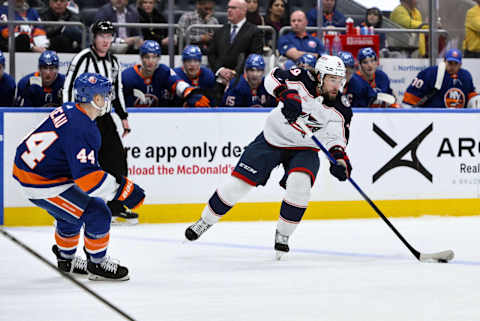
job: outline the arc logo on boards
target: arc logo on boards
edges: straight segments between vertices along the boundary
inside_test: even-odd
[[[371,181],[374,183],[383,175],[394,168],[404,166],[409,167],[417,171],[431,182],[433,182],[433,176],[423,165],[417,157],[417,150],[422,141],[433,131],[433,123],[432,123],[426,128],[409,143],[404,147],[389,161],[374,174]],[[390,136],[374,123],[373,124],[373,131],[392,148],[396,148],[397,144]],[[411,160],[403,158],[406,154],[410,153]]]

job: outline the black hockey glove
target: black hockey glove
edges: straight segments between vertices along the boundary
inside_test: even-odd
[[[339,146],[333,146],[329,151],[330,153],[337,162],[337,164],[331,163],[330,166],[330,173],[334,176],[340,181],[345,181],[351,175],[352,167],[348,157],[345,152],[343,148]]]
[[[286,119],[290,123],[294,123],[301,114],[302,110],[301,98],[300,97],[297,90],[292,89],[288,89],[287,85],[281,85],[275,89],[274,92],[276,96],[284,105],[281,110],[282,113]]]
[[[210,107],[210,100],[204,95],[203,94],[201,89],[196,87],[188,87],[190,88],[186,88],[183,94],[185,102],[184,103],[184,107]]]

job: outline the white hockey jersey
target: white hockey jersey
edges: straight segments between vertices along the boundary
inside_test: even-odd
[[[302,101],[302,113],[300,117],[304,119],[307,125],[323,145],[328,149],[336,145],[340,146],[345,149],[348,142],[349,134],[349,127],[352,116],[352,111],[347,98],[339,93],[335,101],[324,101],[323,96],[318,96],[316,91],[317,83],[309,72],[302,69],[298,69],[282,70],[275,67],[265,78],[265,87],[268,93],[275,97],[274,91],[280,84],[286,84],[288,88],[297,90]],[[301,134],[303,132],[297,124],[289,124],[281,112],[283,104],[281,101],[277,108],[273,109],[270,113],[266,121],[264,129],[264,136],[267,142],[275,147],[286,148],[307,148],[318,149],[317,145],[309,138]]]

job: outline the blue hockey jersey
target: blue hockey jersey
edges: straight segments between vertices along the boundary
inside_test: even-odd
[[[468,100],[477,94],[474,87],[471,74],[466,70],[461,68],[458,73],[452,75],[446,72],[440,90],[434,92],[434,87],[438,70],[438,66],[432,66],[421,71],[408,87],[404,95],[402,102],[408,106],[416,106],[422,98],[427,96],[432,95],[421,107],[448,108],[464,108],[467,104]]]
[[[192,86],[201,88],[206,90],[210,90],[214,88],[216,83],[215,76],[211,70],[207,67],[201,66],[200,71],[196,78],[190,79],[185,72],[183,67],[174,68],[175,73],[183,80]]]
[[[276,106],[276,99],[267,92],[264,86],[264,77],[258,88],[254,89],[250,87],[244,75],[243,74],[237,82],[234,78],[230,81],[229,86],[225,93],[221,106],[234,107],[272,107]]]
[[[50,87],[42,87],[42,80],[40,76],[40,72],[37,71],[21,78],[18,84],[18,89],[16,101],[16,105],[25,107],[60,106],[62,105],[62,100],[61,95],[65,80],[65,75],[58,73],[57,77]]]
[[[136,66],[130,67],[126,69],[122,72],[122,79],[123,89],[126,105],[129,107],[154,107],[159,106],[159,98],[155,95],[152,81],[152,77],[144,77],[141,72],[141,65],[137,64]],[[143,93],[143,97],[137,93],[137,90]]]
[[[351,79],[346,85],[344,89],[344,95],[349,99],[351,107],[360,107],[364,108],[369,106],[376,98],[377,94],[371,86],[362,78],[357,74],[353,74]]]
[[[181,82],[185,84],[180,78],[174,71],[174,70],[163,64],[159,64],[152,77],[152,81],[153,85],[154,93],[159,99],[159,106],[164,107],[172,107],[174,104],[174,100],[177,95],[177,85]]]
[[[0,107],[12,107],[14,106],[16,85],[14,78],[12,77],[8,74],[4,72],[2,78],[0,78]]]
[[[98,162],[98,151],[101,145],[101,136],[95,121],[91,119],[81,107],[72,103],[66,103],[51,112],[45,121],[24,139],[17,148],[13,168],[13,176],[21,185],[28,198],[33,199],[43,199],[57,196],[75,184],[90,195],[100,197],[107,201],[113,199],[118,186],[114,178],[101,169]]]
[[[370,81],[365,78],[364,77],[359,70],[358,72],[357,70],[357,75],[359,76],[368,83],[373,90],[377,93],[384,93],[389,94],[394,96],[393,91],[390,86],[390,82],[389,78],[386,73],[379,69],[378,68],[375,72],[373,79]],[[370,104],[370,107],[386,107],[382,104]],[[396,105],[392,107],[398,107],[398,104],[394,104]]]

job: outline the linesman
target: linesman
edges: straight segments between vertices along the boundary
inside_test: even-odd
[[[73,85],[76,78],[83,73],[92,72],[100,74],[110,80],[112,84],[112,104],[117,114],[121,119],[123,130],[122,139],[131,131],[129,126],[122,87],[120,64],[117,58],[109,51],[115,34],[113,25],[110,21],[104,20],[98,20],[92,25],[91,29],[92,43],[90,47],[83,50],[74,57],[68,70],[63,91],[63,102],[69,102],[74,101],[74,94]],[[101,134],[102,142],[98,157],[100,166],[106,171],[116,177],[123,176],[127,176],[128,170],[126,155],[122,142],[110,112],[106,112],[103,116],[97,118],[96,122]],[[115,201],[107,203],[112,212],[112,221],[134,223],[138,222],[138,214],[131,212],[119,202]]]

